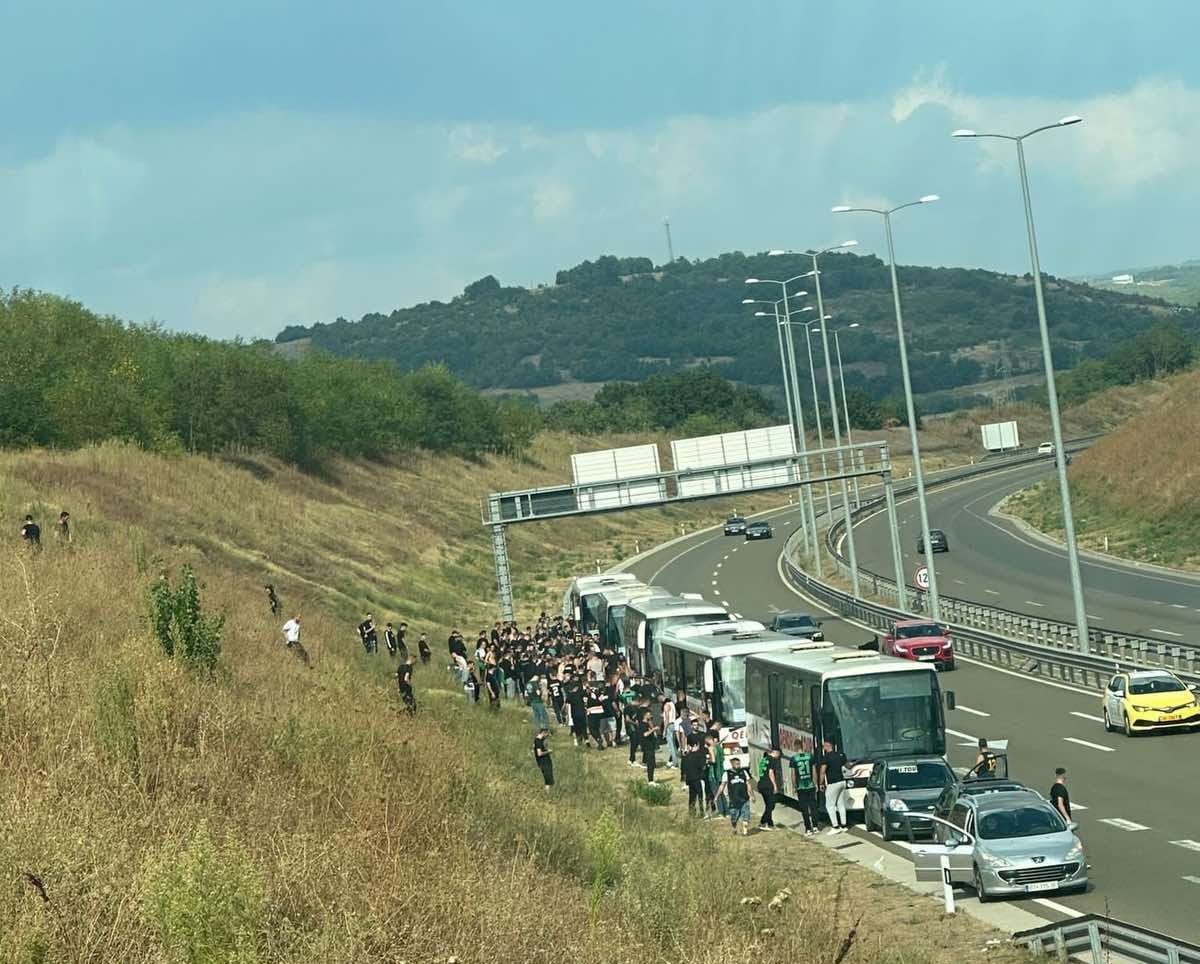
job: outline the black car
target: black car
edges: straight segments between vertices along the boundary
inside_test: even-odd
[[[760,521],[748,524],[745,528],[745,537],[746,541],[758,539],[769,539],[773,538],[773,530],[769,523]]]
[[[939,529],[930,529],[930,544],[932,552],[949,552],[949,547],[948,542],[945,532]],[[920,535],[917,540],[917,545],[916,550],[918,554],[924,555],[924,539]]]
[[[800,611],[788,611],[774,614],[771,619],[769,625],[770,630],[786,635],[818,641],[824,640],[821,622],[814,620],[810,614]]]
[[[747,526],[746,520],[742,517],[734,515],[728,518],[724,525],[724,535],[741,535],[745,533]]]
[[[908,835],[910,829],[915,833],[932,833],[933,825],[924,815],[932,815],[941,796],[958,782],[954,772],[942,757],[920,756],[875,761],[868,781],[864,807],[864,822],[868,830],[878,829],[885,840]]]

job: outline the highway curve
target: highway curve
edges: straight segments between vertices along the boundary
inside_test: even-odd
[[[1025,899],[1021,905],[1048,918],[1102,912],[1196,942],[1200,936],[1200,819],[1191,796],[1200,741],[1199,734],[1164,734],[1132,740],[1102,731],[1098,695],[1077,688],[1024,677],[960,658],[958,671],[943,678],[943,686],[955,690],[961,707],[950,715],[949,757],[955,767],[973,764],[976,738],[1009,739],[1012,775],[1047,794],[1056,766],[1067,766],[1072,797],[1092,871],[1090,892],[1081,895]],[[801,608],[821,612],[784,583],[777,567],[783,541],[797,523],[793,508],[771,513],[778,539],[751,543],[715,532],[703,533],[653,552],[628,567],[645,581],[717,599],[741,616],[763,618],[780,609]],[[961,485],[934,496],[934,524],[947,530],[952,550],[938,570],[965,596],[976,586],[987,603],[986,587],[1005,593],[993,602],[1007,604],[1017,586],[1017,609],[1025,598],[1044,603],[1047,616],[1063,613],[1062,574],[1029,575],[1032,570],[1014,572],[1001,546],[1014,540],[987,525],[988,499],[1047,470],[1040,466]],[[886,573],[886,542],[873,536],[877,523],[865,522],[860,557]],[[826,614],[825,633],[835,642],[860,644],[871,632]],[[965,546],[977,530],[957,525],[985,528],[988,542],[971,553]],[[1165,615],[1153,623],[1176,629],[1191,613],[1167,621]],[[1019,552],[1053,561],[1052,555],[1027,546]],[[1096,594],[1096,606],[1126,597]],[[961,560],[978,560],[980,571],[969,573]],[[1106,609],[1114,618],[1123,612],[1113,604]],[[910,517],[905,532],[916,533],[917,525]]]

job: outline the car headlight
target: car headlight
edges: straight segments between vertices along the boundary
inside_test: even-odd
[[[888,799],[887,807],[889,810],[897,812],[905,812],[909,809],[904,801],[898,798]]]
[[[992,867],[1001,868],[1009,867],[1013,866],[1012,862],[1004,857],[984,852],[980,855],[987,864]]]
[[[1076,842],[1063,857],[1064,862],[1082,861],[1084,853],[1081,843]]]
[[[1151,712],[1155,711],[1155,708],[1146,706],[1142,706],[1131,704],[1132,709],[1137,712]]]

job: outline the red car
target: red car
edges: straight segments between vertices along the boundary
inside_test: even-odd
[[[883,637],[881,649],[884,653],[911,660],[934,663],[938,669],[951,670],[955,668],[953,645],[948,632],[944,627],[926,620],[913,620],[896,621],[890,632]]]

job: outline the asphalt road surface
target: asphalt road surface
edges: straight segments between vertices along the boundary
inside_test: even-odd
[[[1091,869],[1091,887],[1086,894],[1023,899],[1022,906],[1049,919],[1092,912],[1103,913],[1193,941],[1200,939],[1200,808],[1196,800],[1200,734],[1159,734],[1132,740],[1102,731],[1099,694],[1064,685],[1035,680],[958,657],[959,669],[943,678],[943,688],[955,690],[960,708],[949,714],[948,755],[953,766],[973,765],[977,737],[1008,740],[1011,775],[1047,795],[1057,766],[1067,766],[1072,800]],[[1039,466],[948,489],[934,496],[933,525],[947,530],[952,553],[939,557],[939,572],[965,596],[976,590],[986,602],[988,587],[1004,594],[995,602],[1021,609],[1025,598],[1042,603],[1047,615],[1069,614],[1069,591],[1064,593],[1065,562],[1056,573],[1053,555],[1019,542],[988,525],[988,500],[1047,471]],[[717,533],[703,533],[649,555],[629,568],[641,578],[677,592],[698,592],[746,618],[767,618],[774,611],[799,608],[822,613],[783,582],[777,563],[784,540],[797,522],[792,509],[772,513],[777,539],[750,543]],[[1171,598],[1154,577],[1124,576],[1144,582],[1140,610],[1128,595],[1100,592],[1088,596],[1102,615],[1156,611],[1155,597]],[[870,521],[863,523],[860,556],[886,573],[886,528],[879,527],[878,547]],[[837,643],[859,644],[873,633],[831,615],[824,615],[826,636]],[[915,504],[906,506],[907,557],[915,565]],[[1193,614],[1153,620],[1169,628],[1182,628]],[[967,546],[985,530],[987,543]],[[974,900],[967,888],[959,897]]]

